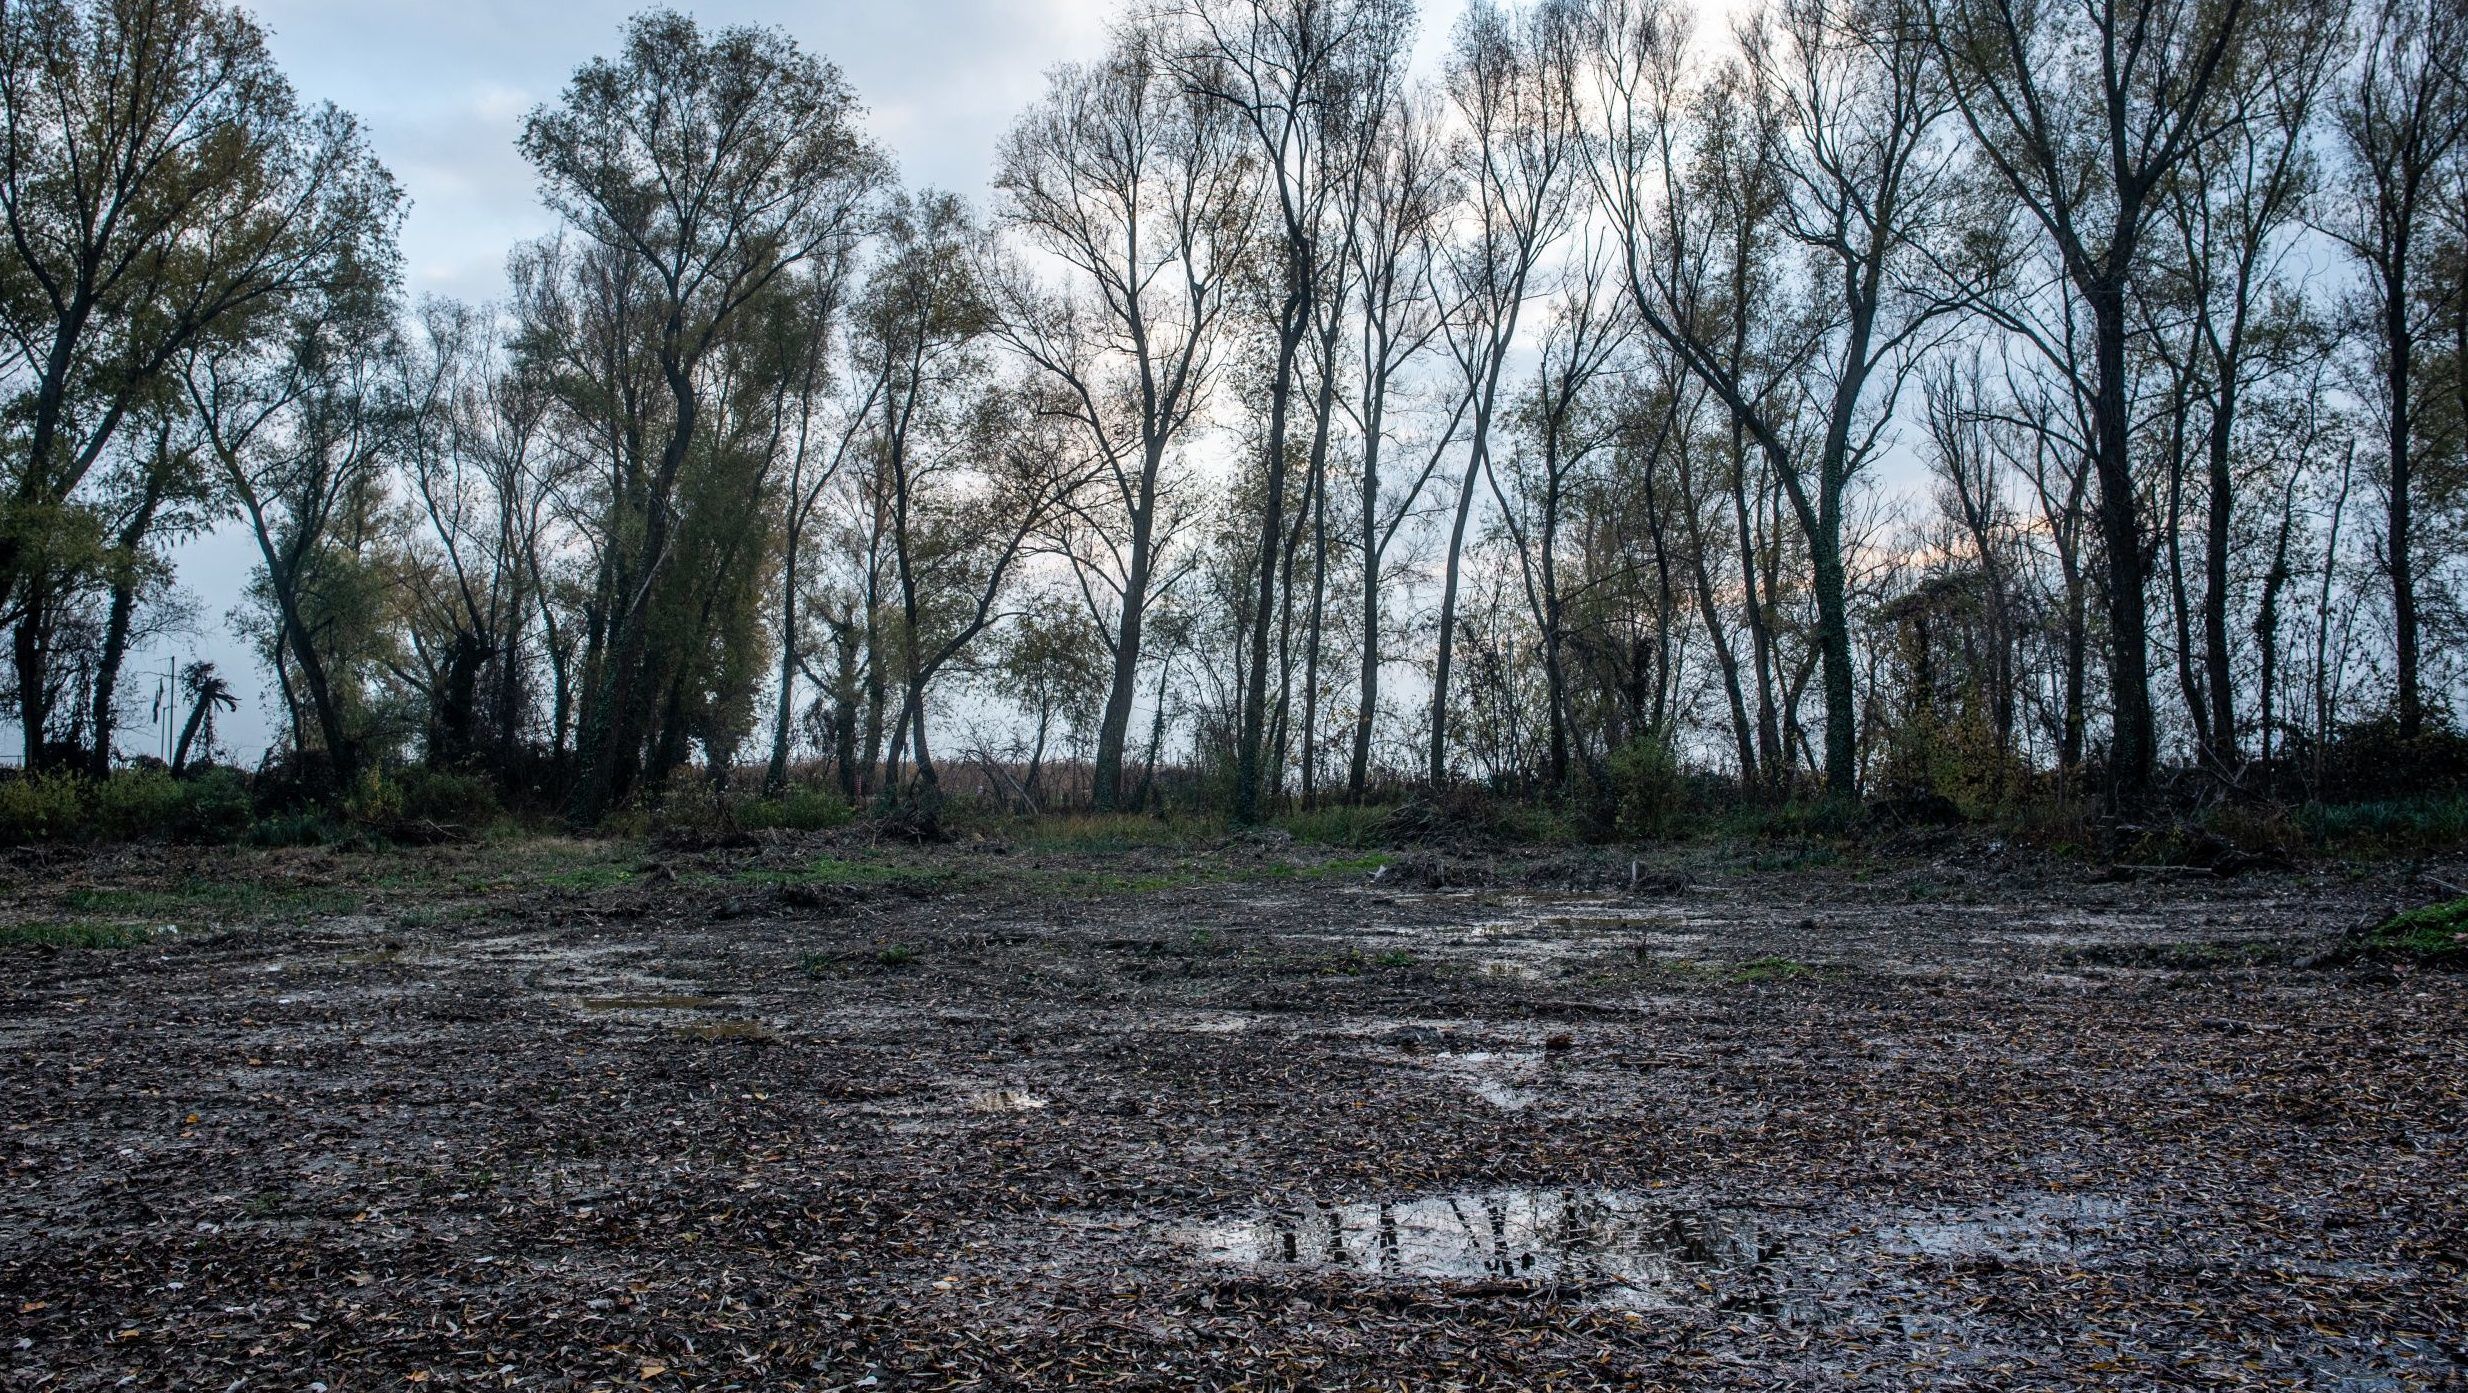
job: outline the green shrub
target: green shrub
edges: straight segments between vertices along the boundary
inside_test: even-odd
[[[246,841],[252,845],[262,847],[337,846],[354,840],[359,833],[330,813],[319,809],[306,809],[293,812],[273,815],[254,821],[247,830]]]
[[[235,769],[216,767],[204,770],[185,783],[186,800],[174,829],[175,834],[192,841],[215,843],[234,841],[246,834],[255,811],[245,778]]]
[[[342,810],[347,819],[367,825],[388,826],[402,819],[404,805],[403,790],[399,785],[386,779],[379,770],[369,769],[360,775],[357,785],[343,801]]]
[[[1611,753],[1607,773],[1613,802],[1615,831],[1623,838],[1637,840],[1668,836],[1686,803],[1686,780],[1676,757],[1666,741],[1649,736],[1638,736]]]
[[[85,832],[86,820],[79,780],[66,774],[38,774],[0,780],[0,844],[13,845],[79,837]]]
[[[401,818],[456,827],[479,827],[494,821],[502,811],[494,788],[488,779],[479,775],[427,769],[408,769],[398,776]]]
[[[2296,821],[2308,840],[2322,849],[2351,854],[2423,855],[2450,853],[2468,845],[2468,797],[2442,796],[2425,798],[2355,803],[2312,804],[2297,810]]]
[[[1277,820],[1277,825],[1293,837],[1296,843],[1351,848],[1383,846],[1387,827],[1388,808],[1359,805],[1331,805],[1285,815]]]
[[[176,833],[183,823],[191,800],[190,790],[163,769],[132,769],[116,772],[104,780],[87,785],[89,803],[85,834],[98,839],[125,840]]]
[[[751,828],[778,828],[797,831],[825,831],[845,825],[855,817],[854,809],[835,791],[828,788],[791,788],[777,798],[764,799],[746,805],[737,815],[741,825]]]

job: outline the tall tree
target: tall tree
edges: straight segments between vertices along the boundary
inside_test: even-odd
[[[374,285],[301,314],[282,348],[199,347],[183,365],[185,391],[203,439],[256,544],[261,565],[256,586],[267,623],[265,648],[292,715],[294,751],[322,757],[322,778],[330,790],[349,789],[361,771],[365,730],[361,686],[372,651],[391,641],[382,624],[374,540],[388,496],[384,460],[417,423],[408,416],[424,392],[404,390],[407,358],[385,285]]]
[[[1388,72],[1412,21],[1406,0],[1212,0],[1173,9],[1182,33],[1173,61],[1189,89],[1228,108],[1245,132],[1264,185],[1270,352],[1266,414],[1261,436],[1261,499],[1237,718],[1234,818],[1254,822],[1263,811],[1270,648],[1286,529],[1291,414],[1304,341],[1313,326],[1314,303],[1331,268],[1329,212],[1336,166],[1319,155],[1332,118],[1361,89],[1356,80],[1365,71]]]
[[[997,177],[1005,222],[1068,270],[1064,293],[1051,296],[1015,277],[1004,289],[997,321],[1002,336],[1054,385],[1105,472],[1106,485],[1075,518],[1082,543],[1068,549],[1110,656],[1110,676],[1094,749],[1093,800],[1101,811],[1121,805],[1125,746],[1140,677],[1147,612],[1175,572],[1168,549],[1183,510],[1169,468],[1186,436],[1202,421],[1239,273],[1258,231],[1257,180],[1246,133],[1226,105],[1190,93],[1163,59],[1164,32],[1137,21],[1117,32],[1109,54],[1097,65],[1056,69],[1045,97],[1016,123],[1001,147]]]
[[[1951,149],[1940,130],[1948,105],[1907,16],[1891,5],[1845,0],[1790,0],[1741,26],[1744,72],[1718,80],[1690,105],[1686,89],[1688,35],[1656,5],[1606,0],[1594,18],[1600,122],[1591,145],[1594,177],[1623,240],[1629,293],[1642,321],[1715,395],[1776,477],[1809,547],[1826,718],[1824,773],[1830,796],[1857,794],[1856,702],[1844,537],[1845,492],[1882,437],[1922,336],[1951,306],[1933,285]],[[1780,234],[1809,251],[1805,318],[1751,328],[1755,239]],[[1729,246],[1735,269],[1726,277],[1709,277],[1713,248]],[[1813,445],[1799,442],[1799,418],[1816,423]],[[1767,340],[1763,352],[1742,352],[1752,331]]]
[[[1346,406],[1360,441],[1356,536],[1361,612],[1357,707],[1349,761],[1348,794],[1358,801],[1365,795],[1385,660],[1384,595],[1394,581],[1388,566],[1389,552],[1451,444],[1463,417],[1466,395],[1452,392],[1455,404],[1437,438],[1423,450],[1421,467],[1398,488],[1389,472],[1389,449],[1405,380],[1441,332],[1447,316],[1437,279],[1440,235],[1456,204],[1459,185],[1441,142],[1439,106],[1419,91],[1402,93],[1370,113],[1361,195],[1353,204],[1357,226],[1350,240],[1358,293],[1358,389]]]
[[[2166,185],[2188,158],[2227,129],[2217,98],[2221,90],[2264,80],[2277,56],[2264,38],[2303,27],[2256,24],[2255,0],[2096,0],[2077,6],[2016,7],[1999,0],[1921,0],[1918,15],[1982,164],[2045,238],[2090,321],[2089,372],[2062,362],[2089,403],[2091,460],[2105,569],[2111,718],[2108,794],[2118,807],[2138,805],[2150,789],[2157,753],[2148,671],[2146,526],[2134,463],[2134,425],[2129,408],[2130,292],[2150,260],[2146,240],[2163,212]]]
[[[2468,45],[2468,14],[2450,0],[2372,0],[2365,12],[2361,51],[2353,75],[2336,100],[2333,121],[2345,159],[2345,196],[2325,223],[2365,272],[2366,321],[2380,402],[2385,520],[2381,561],[2391,587],[2396,720],[2401,737],[2413,739],[2425,730],[2417,507],[2420,475],[2428,460],[2420,354],[2441,297],[2429,282],[2434,225],[2445,172],[2468,152],[2468,91],[2459,56]]]
[[[14,654],[29,763],[43,763],[50,688],[47,608],[64,598],[64,572],[88,565],[75,496],[128,418],[173,397],[172,367],[193,348],[280,335],[292,300],[358,274],[362,257],[389,257],[401,196],[350,117],[329,106],[303,106],[268,54],[262,30],[246,12],[209,0],[15,0],[0,10],[0,206],[11,253],[0,261],[0,332],[7,336],[0,381],[25,432],[0,471],[0,606],[15,610]]]
[[[1445,86],[1459,125],[1452,162],[1466,194],[1466,230],[1443,244],[1452,308],[1446,332],[1466,393],[1469,449],[1444,554],[1425,775],[1435,786],[1447,781],[1449,696],[1460,567],[1473,502],[1492,467],[1491,439],[1510,353],[1538,271],[1576,217],[1580,151],[1573,69],[1578,39],[1574,6],[1551,0],[1515,14],[1478,0],[1459,23]]]
[[[2323,336],[2313,331],[2311,309],[2287,264],[2297,251],[2294,237],[2316,178],[2309,140],[2318,94],[2338,49],[2341,31],[2303,8],[2260,11],[2256,21],[2307,24],[2305,32],[2281,39],[2287,60],[2222,93],[2224,134],[2194,148],[2168,192],[2168,216],[2185,312],[2183,364],[2202,405],[2203,592],[2200,608],[2202,691],[2196,726],[2208,765],[2231,778],[2239,765],[2235,666],[2231,647],[2232,559],[2242,479],[2238,468],[2247,399],[2275,375],[2290,372],[2318,355]]]
[[[747,310],[785,274],[850,235],[884,173],[884,161],[856,129],[856,100],[836,70],[777,30],[742,26],[704,35],[692,19],[672,10],[653,10],[630,21],[617,59],[596,59],[577,70],[558,106],[536,108],[525,121],[520,148],[539,172],[549,206],[586,236],[637,266],[646,283],[658,373],[669,398],[661,445],[640,490],[641,528],[617,559],[608,663],[590,700],[584,737],[587,765],[573,805],[578,816],[593,820],[629,794],[641,773],[662,676],[651,652],[653,597],[675,541],[679,517],[677,488],[696,437],[705,363]]]

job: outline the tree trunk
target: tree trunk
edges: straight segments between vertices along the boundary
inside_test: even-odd
[[[2208,506],[2206,519],[2205,594],[2202,608],[2211,754],[2216,769],[2232,778],[2239,761],[2239,744],[2236,732],[2233,675],[2228,635],[2231,527],[2234,501],[2231,450],[2236,391],[2232,375],[2225,374],[2216,391],[2216,402],[2208,436]]]
[[[1358,704],[1349,763],[1348,797],[1358,805],[1366,797],[1369,753],[1377,711],[1381,660],[1380,615],[1381,552],[1378,515],[1380,433],[1379,414],[1376,408],[1366,419],[1361,495],[1362,632],[1358,681]]]
[[[51,755],[47,747],[51,703],[48,642],[48,584],[42,579],[28,576],[21,585],[20,616],[11,636],[24,741],[23,764],[29,774],[48,769]]]
[[[2156,757],[2153,720],[2149,694],[2145,571],[2137,497],[2131,463],[2127,388],[2125,294],[2120,285],[2101,284],[2084,289],[2094,317],[2097,378],[2094,405],[2095,465],[2099,495],[2099,518],[2106,563],[2106,605],[2109,622],[2112,734],[2109,767],[2109,799],[2112,809],[2130,812],[2142,806],[2150,793]]]
[[[790,740],[789,735],[793,712],[795,682],[799,660],[797,640],[797,602],[799,529],[793,525],[786,530],[781,607],[781,656],[772,747],[765,782],[766,793],[776,796],[787,787]],[[798,496],[792,483],[792,500]]]
[[[2383,315],[2389,498],[2385,542],[2385,558],[2393,593],[2394,648],[2398,734],[2405,741],[2421,736],[2424,722],[2420,677],[2420,625],[2413,564],[2413,478],[2411,400],[2413,343],[2403,274],[2387,277]]]
[[[1311,298],[1307,268],[1297,263],[1289,268],[1289,284],[1281,311],[1277,356],[1271,380],[1269,419],[1265,447],[1264,497],[1249,648],[1237,745],[1236,795],[1232,818],[1239,826],[1257,823],[1262,814],[1262,757],[1268,700],[1269,630],[1277,598],[1278,573],[1283,540],[1288,422],[1293,369]]]
[[[1121,804],[1123,764],[1130,716],[1135,702],[1148,590],[1152,579],[1155,482],[1166,444],[1161,438],[1144,445],[1142,478],[1131,520],[1131,542],[1108,696],[1101,718],[1093,766],[1092,803],[1098,812],[1116,811]]]
[[[1446,783],[1447,704],[1452,662],[1453,633],[1463,545],[1478,477],[1483,467],[1482,437],[1486,423],[1477,421],[1474,446],[1461,487],[1445,557],[1443,588],[1439,618],[1426,773],[1429,781],[1435,788]]]

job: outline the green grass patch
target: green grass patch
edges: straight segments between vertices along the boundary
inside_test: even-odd
[[[2367,937],[2366,948],[2379,955],[2403,957],[2443,967],[2468,967],[2468,897],[2423,906],[2398,914],[2381,924]]]
[[[2294,822],[2306,841],[2325,851],[2357,855],[2408,856],[2454,851],[2468,844],[2468,797],[2429,798],[2340,804],[2310,804],[2294,810]]]
[[[981,872],[959,868],[910,865],[887,861],[852,860],[825,855],[800,868],[786,870],[758,869],[739,872],[730,878],[739,883],[844,887],[883,887],[888,886],[960,888],[983,881]]]
[[[1301,865],[1279,864],[1267,869],[1269,878],[1311,880],[1365,874],[1376,871],[1388,864],[1392,858],[1382,852]]]
[[[132,925],[100,922],[59,921],[10,924],[0,924],[0,948],[29,947],[64,949],[111,949],[141,946],[154,940],[155,934],[150,930]]]
[[[630,867],[603,863],[579,866],[544,876],[543,883],[552,887],[578,891],[593,891],[617,888],[631,883],[638,873]]]
[[[167,922],[193,921],[238,922],[289,914],[339,913],[355,907],[365,892],[349,887],[272,888],[241,882],[190,880],[170,888],[80,888],[62,894],[59,904],[72,913]]]
[[[1754,983],[1798,980],[1823,975],[1823,970],[1815,966],[1781,956],[1763,956],[1740,964],[1728,974],[1728,980],[1737,983]]]

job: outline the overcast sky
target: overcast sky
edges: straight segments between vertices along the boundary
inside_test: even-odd
[[[503,258],[514,241],[549,230],[531,172],[513,146],[523,113],[558,96],[573,69],[593,56],[614,53],[624,20],[644,5],[622,0],[262,0],[253,7],[272,34],[274,52],[305,97],[333,100],[363,118],[376,150],[414,199],[403,245],[410,291],[487,298],[501,290]],[[683,7],[709,28],[741,23],[773,24],[839,65],[866,105],[870,130],[897,158],[907,181],[981,193],[995,138],[1015,113],[1037,94],[1048,68],[1098,51],[1112,0],[708,0]]]

